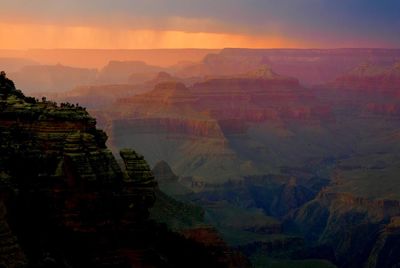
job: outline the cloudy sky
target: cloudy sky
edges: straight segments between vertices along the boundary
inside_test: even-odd
[[[312,47],[316,48],[339,47],[400,47],[400,0],[394,0],[83,0],[0,0],[0,48],[182,48],[186,47],[205,48],[240,47]]]

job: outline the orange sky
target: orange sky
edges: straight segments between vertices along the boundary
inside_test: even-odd
[[[10,0],[3,1],[0,10],[0,49],[27,49],[32,48],[53,49],[57,48],[104,49],[194,48],[222,48],[229,47],[268,48],[328,48],[365,47],[398,48],[400,44],[400,36],[398,32],[400,21],[400,0],[354,0],[342,1],[320,0],[165,0]]]
[[[78,48],[101,49],[143,49],[166,48],[213,48],[236,47],[259,48],[284,48],[307,47],[305,43],[279,36],[257,36],[222,33],[191,32],[164,30],[135,30],[112,28],[50,25],[30,24],[15,24],[2,22],[0,25],[0,49],[59,48]]]

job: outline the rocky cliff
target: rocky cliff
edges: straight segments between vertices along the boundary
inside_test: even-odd
[[[199,114],[195,107],[197,99],[184,84],[177,82],[165,82],[156,85],[152,91],[127,98],[120,99],[117,103],[117,108],[113,111],[117,111],[121,115],[114,118],[113,127],[117,133],[120,132],[122,127],[126,130],[133,129],[138,133],[171,133],[202,137],[223,138],[223,135],[217,121],[206,115]]]
[[[399,249],[396,245],[400,242],[398,232],[397,219],[400,212],[400,206],[398,201],[385,199],[380,200],[357,196],[351,193],[338,193],[328,189],[323,191],[313,200],[308,203],[293,214],[293,219],[295,224],[306,237],[308,241],[331,247],[335,253],[336,262],[341,267],[393,267],[399,264],[400,260],[398,256]]]
[[[199,100],[193,105],[199,110],[210,115],[214,118],[222,120],[238,120],[246,122],[256,122],[284,120],[289,119],[312,120],[323,120],[330,117],[330,107],[319,103],[311,91],[302,87],[297,79],[280,75],[275,72],[268,66],[263,65],[258,68],[244,74],[217,78],[211,78],[206,81],[194,84],[190,89],[192,93]]]
[[[125,176],[111,152],[106,147],[106,134],[95,127],[96,122],[83,108],[66,104],[57,105],[44,99],[40,102],[34,99],[26,97],[14,88],[12,83],[3,74],[1,78],[2,94],[0,120],[1,124],[0,130],[1,136],[0,169],[3,175],[1,181],[7,185],[6,191],[13,193],[2,204],[3,210],[8,207],[9,223],[19,239],[29,261],[33,265],[47,261],[58,263],[64,260],[49,248],[47,253],[46,248],[52,245],[53,241],[45,236],[70,234],[72,241],[66,242],[72,244],[79,241],[86,243],[95,242],[90,236],[97,235],[99,239],[106,239],[115,227],[120,227],[146,220],[146,211],[154,202],[154,179],[141,173],[136,176],[128,172]],[[87,256],[68,259],[73,263],[102,264],[99,254],[91,244]],[[125,152],[133,158],[138,157],[132,152]],[[122,257],[115,257],[117,262],[123,262]],[[37,243],[44,243],[44,246],[33,246]],[[60,236],[59,240],[67,239]]]
[[[170,196],[178,196],[182,197],[190,191],[178,182],[180,179],[174,173],[166,161],[163,161],[156,164],[153,170],[156,179],[159,184],[161,190],[156,190],[156,194],[157,198],[154,206],[151,210],[151,216],[157,220],[166,223],[168,227],[180,233],[188,239],[193,240],[209,248],[214,248],[215,251],[220,253],[217,257],[221,263],[225,263],[230,267],[250,267],[251,265],[247,258],[237,250],[232,249],[222,238],[221,233],[214,227],[205,223],[205,213],[204,209],[190,202],[182,202],[176,200]]]
[[[246,132],[246,122],[262,122],[268,120],[294,119],[307,120],[323,120],[331,118],[331,111],[329,105],[320,104],[316,101],[315,97],[311,91],[302,87],[297,79],[283,76],[277,74],[267,66],[262,67],[245,74],[228,77],[210,78],[203,82],[199,82],[188,88],[184,84],[174,81],[164,82],[156,85],[152,91],[131,97],[121,99],[116,103],[114,111],[119,111],[120,118],[114,114],[113,116],[128,122],[149,121],[158,120],[161,129],[165,128],[169,131],[174,132],[174,125],[191,134],[203,136],[208,132],[214,133],[213,136],[222,135],[216,133],[220,127],[227,135],[232,129],[233,133]],[[157,126],[157,121],[152,123]]]
[[[164,82],[156,85],[151,91],[131,97],[122,98],[103,113],[104,124],[111,137],[110,142],[114,147],[134,147],[147,156],[151,164],[164,160],[168,161],[174,169],[184,176],[195,176],[204,177],[211,181],[208,175],[212,175],[213,179],[222,180],[228,177],[237,178],[241,175],[250,175],[259,174],[259,168],[264,169],[266,160],[262,161],[257,157],[258,165],[251,161],[240,161],[252,154],[253,148],[242,148],[247,146],[261,148],[265,153],[263,136],[267,135],[266,128],[275,127],[290,132],[288,129],[297,124],[312,128],[327,122],[335,122],[330,103],[319,102],[311,91],[301,86],[297,79],[280,75],[267,66],[264,66],[242,74],[210,78],[188,87],[177,81]]]
[[[149,219],[149,210],[155,202],[156,182],[144,158],[132,150],[122,150],[120,154],[125,164],[124,168],[120,167],[112,153],[106,148],[107,135],[96,127],[96,121],[88,114],[84,108],[66,103],[59,105],[44,98],[40,101],[25,96],[22,92],[15,89],[14,83],[1,72],[0,81],[0,236],[0,264],[4,267],[92,267],[154,267],[167,266],[180,267],[209,265],[214,266],[226,266],[218,260],[218,254],[204,246],[169,231]],[[174,243],[175,252],[171,250],[170,243]],[[197,257],[199,261],[192,263]]]

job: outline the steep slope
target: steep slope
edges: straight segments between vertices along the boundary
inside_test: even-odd
[[[400,212],[399,196],[400,186],[398,179],[399,170],[398,139],[398,130],[399,124],[398,120],[385,120],[379,117],[376,121],[368,120],[368,133],[361,135],[356,143],[357,153],[348,155],[336,163],[332,176],[332,180],[329,186],[322,190],[315,199],[309,202],[288,217],[288,222],[293,224],[307,237],[309,242],[324,245],[332,248],[335,253],[337,261],[340,267],[392,267],[399,264],[399,250],[397,246],[398,242],[397,219]],[[361,126],[358,121],[357,126]]]
[[[24,97],[22,93],[15,90],[11,81],[3,76],[0,79],[2,96],[0,117],[1,163],[0,169],[9,191],[18,191],[18,194],[12,194],[2,203],[8,205],[9,221],[18,237],[30,263],[34,265],[47,260],[54,263],[69,262],[73,265],[95,265],[102,265],[114,258],[116,263],[124,263],[124,256],[113,256],[112,249],[115,245],[102,245],[105,256],[99,259],[99,249],[93,246],[96,240],[85,238],[85,234],[97,234],[98,239],[109,239],[116,220],[125,222],[119,224],[120,228],[146,219],[147,210],[154,202],[154,189],[155,183],[153,177],[144,177],[140,173],[135,176],[124,176],[114,157],[105,145],[106,137],[105,133],[95,128],[95,121],[83,108],[63,105],[59,107],[54,103],[46,101],[38,102],[31,98]],[[76,243],[88,243],[87,254],[79,257],[72,247]],[[55,252],[65,242],[65,260]],[[43,244],[39,247],[35,246],[40,240]],[[136,204],[134,208],[129,208],[131,203]],[[98,226],[102,226],[101,231]],[[69,238],[65,237],[69,233]]]
[[[147,151],[146,156],[152,165],[162,160],[172,163],[174,168],[185,174],[194,175],[193,170],[204,169],[199,173],[211,175],[210,171],[220,170],[213,178],[223,174],[228,170],[235,169],[230,160],[235,157],[227,146],[225,138],[218,121],[209,116],[198,111],[194,105],[198,101],[186,86],[176,82],[159,83],[152,91],[129,98],[119,100],[106,115],[110,120],[106,123],[109,127],[107,131],[111,134],[111,144],[116,147],[134,146],[140,152]],[[202,164],[203,158],[207,161]]]
[[[392,267],[399,264],[398,254],[399,250],[395,243],[399,243],[399,238],[396,230],[395,219],[399,214],[399,205],[398,201],[390,200],[379,200],[355,196],[351,193],[339,193],[328,190],[323,192],[314,200],[310,202],[300,209],[294,215],[294,221],[296,225],[306,236],[309,242],[316,242],[333,248],[340,267]]]
[[[116,160],[105,144],[107,137],[101,130],[96,129],[96,121],[82,107],[65,104],[58,105],[44,99],[40,102],[32,98],[24,96],[21,91],[16,90],[13,82],[1,72],[0,79],[0,231],[2,238],[0,244],[0,264],[6,267],[56,267],[182,267],[229,266],[229,258],[221,258],[224,254],[222,249],[200,244],[168,230],[161,225],[149,219],[149,210],[155,202],[156,183],[148,165],[142,156],[129,149],[122,150],[120,154],[125,164],[124,170],[118,165]],[[172,250],[171,243],[175,244]]]
[[[192,202],[184,202],[175,200],[172,196],[177,196],[182,197],[190,191],[183,186],[178,182],[179,178],[174,173],[170,167],[166,162],[162,161],[155,165],[153,172],[161,190],[156,190],[156,203],[150,212],[151,218],[161,222],[166,223],[168,227],[180,233],[185,237],[208,247],[212,247],[223,252],[219,258],[223,263],[227,263],[229,267],[251,267],[250,263],[244,255],[237,250],[232,249],[221,237],[221,235],[215,227],[206,223],[205,216],[205,211],[201,207],[196,205]]]

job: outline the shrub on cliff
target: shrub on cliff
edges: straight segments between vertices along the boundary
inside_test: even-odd
[[[0,96],[4,99],[6,99],[9,95],[13,95],[20,99],[22,99],[26,102],[31,104],[35,104],[37,102],[35,98],[31,97],[26,97],[21,90],[16,89],[14,82],[10,79],[9,79],[4,71],[0,71]]]
[[[15,90],[15,86],[12,80],[8,79],[5,72],[3,71],[1,71],[0,74],[0,94],[2,94],[6,96],[9,94],[14,90]]]

